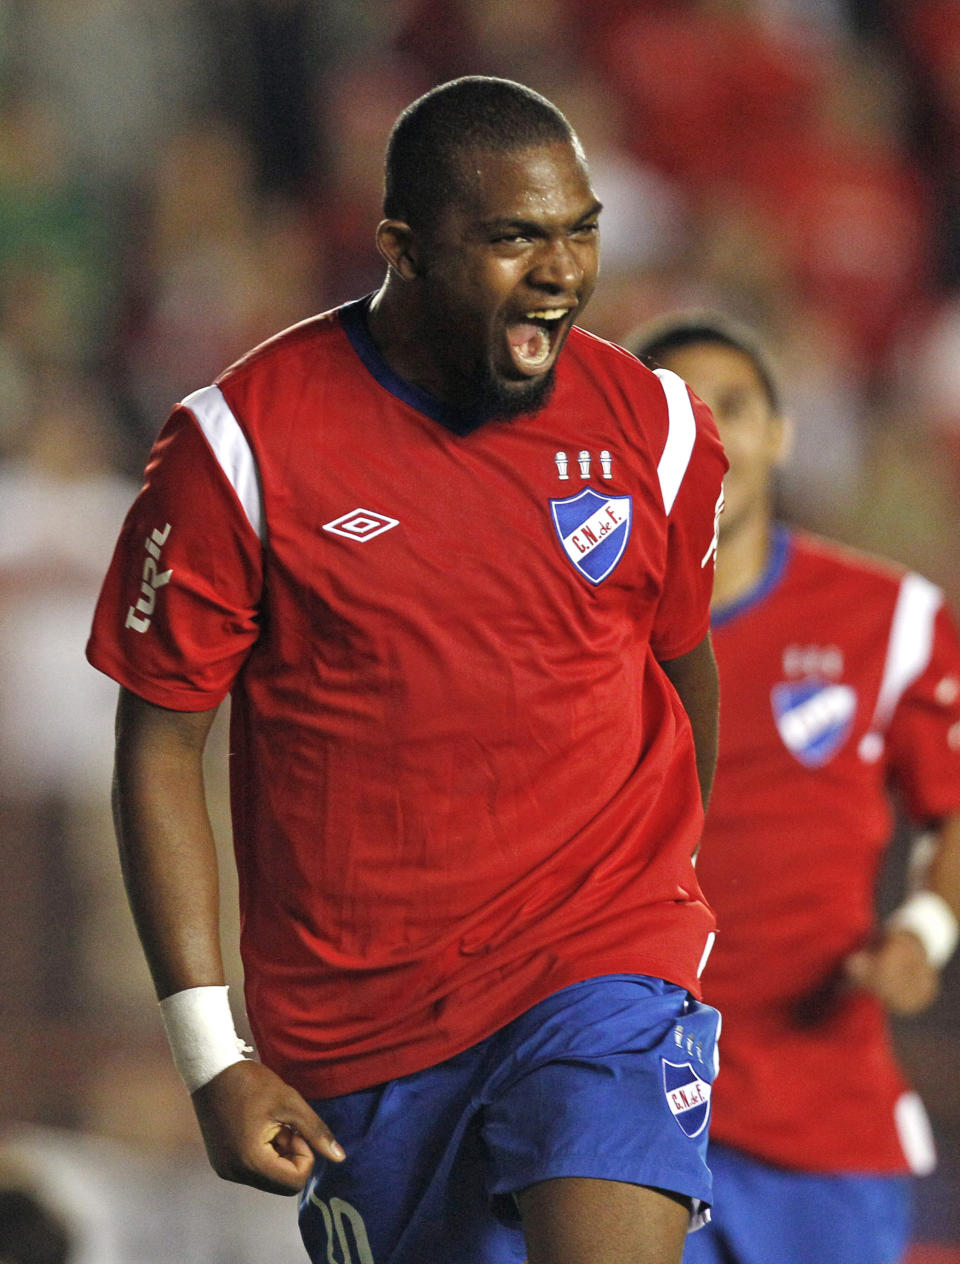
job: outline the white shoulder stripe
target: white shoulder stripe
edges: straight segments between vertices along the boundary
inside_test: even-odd
[[[902,579],[892,620],[883,675],[869,732],[861,739],[860,756],[870,760],[878,759],[883,747],[883,735],[904,692],[922,673],[930,661],[933,645],[935,619],[944,599],[943,591],[919,574],[909,573]]]
[[[244,434],[218,386],[207,386],[188,395],[182,402],[194,415],[226,477],[234,489],[246,516],[258,538],[263,539],[263,519],[262,496],[259,473],[252,451]]]
[[[656,374],[660,380],[667,399],[669,418],[668,437],[658,465],[658,474],[666,514],[670,514],[690,461],[696,437],[696,424],[687,386],[679,376],[669,370],[657,369]]]

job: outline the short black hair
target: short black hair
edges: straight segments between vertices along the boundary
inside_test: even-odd
[[[441,211],[464,192],[464,176],[457,158],[467,148],[509,152],[542,144],[564,142],[580,147],[574,130],[559,109],[538,93],[512,80],[485,76],[465,76],[435,87],[409,105],[398,117],[388,141],[385,164],[384,216],[400,220],[421,231],[429,231]]]
[[[659,367],[661,358],[676,350],[698,344],[714,344],[738,351],[751,360],[773,413],[779,414],[781,410],[780,392],[768,355],[754,331],[732,318],[717,312],[693,312],[659,319],[639,328],[624,341],[625,348],[650,367]]]

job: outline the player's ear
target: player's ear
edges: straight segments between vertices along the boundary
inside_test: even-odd
[[[773,464],[779,468],[786,464],[793,452],[795,431],[792,418],[778,412],[773,419],[775,427],[774,439]]]
[[[421,273],[419,248],[414,230],[403,220],[385,219],[377,226],[376,239],[378,250],[392,271],[402,280],[412,280]]]

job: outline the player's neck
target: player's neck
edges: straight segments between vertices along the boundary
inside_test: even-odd
[[[767,564],[772,523],[770,515],[766,512],[749,516],[721,531],[716,560],[712,607],[726,607],[741,598],[760,582]]]
[[[425,349],[429,341],[422,336],[417,304],[402,289],[404,284],[389,276],[372,300],[367,315],[367,324],[370,335],[381,356],[395,374],[441,401],[451,403],[455,401],[445,389],[445,383],[430,354]]]

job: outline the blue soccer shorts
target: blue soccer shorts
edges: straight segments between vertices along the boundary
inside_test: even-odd
[[[705,1157],[719,1015],[674,985],[643,976],[614,975],[579,983],[554,994],[473,1048],[429,1069],[359,1092],[311,1103],[343,1146],[348,1157],[340,1166],[320,1159],[300,1201],[300,1228],[312,1262],[327,1264],[521,1264],[526,1255],[514,1194],[532,1184],[557,1177],[590,1177],[661,1188],[690,1199],[694,1223],[711,1200],[711,1180]]]
[[[710,1224],[687,1240],[682,1264],[836,1264],[900,1264],[909,1245],[912,1211],[912,1178],[896,1175],[824,1174],[794,1171],[773,1166],[719,1144],[710,1144],[709,1161],[714,1176],[714,1208]]]

